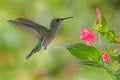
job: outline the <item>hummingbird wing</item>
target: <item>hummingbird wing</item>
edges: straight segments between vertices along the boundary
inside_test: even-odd
[[[47,28],[32,21],[24,18],[18,18],[14,20],[8,20],[9,22],[13,24],[18,26],[18,27],[28,31],[29,32],[35,35],[39,38],[38,42],[30,53],[25,57],[25,61],[29,59],[32,55],[40,50],[41,50],[41,45],[43,37],[47,32],[49,30]]]
[[[24,18],[18,18],[14,20],[8,20],[9,22],[20,27],[21,28],[37,36],[37,38],[41,39],[43,35],[47,32],[48,29],[47,28],[32,21]]]
[[[42,40],[38,40],[37,44],[35,46],[31,52],[25,57],[24,61],[27,61],[34,53],[38,52],[41,48],[41,46]]]

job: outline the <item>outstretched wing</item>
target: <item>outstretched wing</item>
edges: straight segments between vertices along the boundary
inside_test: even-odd
[[[20,27],[21,28],[35,35],[36,35],[40,40],[45,33],[46,35],[47,29],[47,28],[32,21],[24,18],[18,18],[14,20],[8,20],[8,22],[9,22]]]

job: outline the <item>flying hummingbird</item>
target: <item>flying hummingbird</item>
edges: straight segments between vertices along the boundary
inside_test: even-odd
[[[69,19],[74,17],[67,17],[65,18],[56,18],[52,20],[50,24],[50,28],[48,29],[45,27],[30,20],[23,18],[18,18],[14,20],[9,20],[7,21],[15,25],[28,31],[34,34],[35,34],[38,39],[38,42],[37,43],[30,53],[25,57],[24,61],[28,60],[33,54],[41,50],[45,50],[47,47],[52,41],[55,37],[57,31],[61,22],[64,20]]]

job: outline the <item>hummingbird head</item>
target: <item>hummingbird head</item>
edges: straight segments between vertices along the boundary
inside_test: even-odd
[[[54,27],[58,27],[62,21],[72,18],[74,17],[67,17],[65,18],[56,18],[52,20],[51,25],[52,29]]]

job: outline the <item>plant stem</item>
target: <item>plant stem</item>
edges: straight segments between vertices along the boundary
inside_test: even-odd
[[[99,34],[99,47],[101,52],[102,52],[101,43],[100,32]]]

